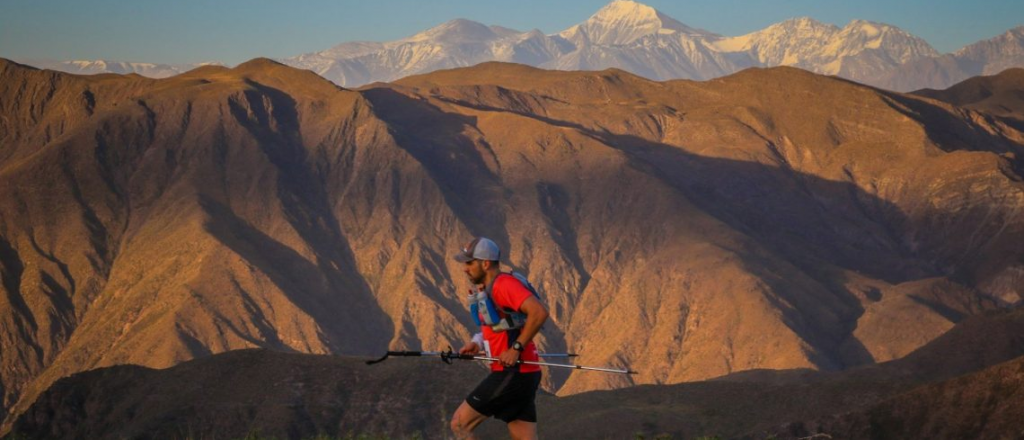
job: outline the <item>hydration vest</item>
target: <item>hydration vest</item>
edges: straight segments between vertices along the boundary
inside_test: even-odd
[[[490,291],[490,285],[486,289],[471,293],[468,298],[471,315],[478,326],[490,326],[493,331],[498,332],[522,328],[526,321],[526,314],[506,308],[498,309],[491,298]],[[525,276],[514,271],[500,276],[507,275],[514,277],[540,301],[540,295],[536,289]]]

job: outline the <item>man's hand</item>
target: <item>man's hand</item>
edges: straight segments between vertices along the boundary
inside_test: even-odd
[[[520,352],[514,349],[510,348],[503,352],[498,358],[505,367],[511,367],[515,365],[518,361],[520,357]]]
[[[476,355],[480,353],[480,349],[479,345],[474,342],[469,342],[459,350],[459,355]]]

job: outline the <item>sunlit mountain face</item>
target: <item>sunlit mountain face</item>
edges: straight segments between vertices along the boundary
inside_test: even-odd
[[[540,288],[553,316],[540,341],[544,350],[583,352],[591,365],[627,366],[641,372],[636,377],[549,372],[543,387],[561,396],[641,384],[675,384],[755,369],[839,370],[903,357],[970,316],[1021,303],[1022,249],[1021,114],[991,98],[951,88],[952,97],[898,94],[793,68],[753,69],[710,82],[654,82],[622,71],[562,72],[498,63],[438,72],[352,91],[312,74],[260,58],[232,69],[209,66],[161,81],[133,75],[76,76],[1,62],[0,247],[5,410],[17,415],[54,381],[76,372],[123,363],[162,368],[217,353],[252,347],[303,353],[372,356],[387,348],[440,349],[467,339],[473,330],[461,293],[468,284],[449,254],[474,235],[492,236],[506,251],[506,266],[519,268]],[[979,88],[1017,97],[1020,71],[1009,71]]]

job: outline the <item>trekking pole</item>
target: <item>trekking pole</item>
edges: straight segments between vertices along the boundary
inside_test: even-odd
[[[446,363],[451,364],[453,359],[464,360],[471,360],[497,362],[501,360],[492,357],[454,353],[453,349],[451,347],[446,351],[437,352],[417,351],[400,351],[394,352],[390,351],[383,357],[379,359],[365,362],[369,365],[381,362],[391,356],[439,356]],[[627,369],[621,369],[602,367],[595,367],[583,366],[572,364],[560,364],[544,362],[526,361],[519,360],[517,364],[535,365],[551,367],[604,372],[620,374],[638,374],[638,372]],[[579,355],[573,354],[557,354],[549,356],[539,355],[543,357],[574,357]]]
[[[560,364],[544,362],[527,361],[519,360],[517,364],[535,365],[551,367],[572,369],[613,373],[622,374],[638,374],[638,372],[627,369],[619,369],[603,367],[591,367],[572,364]],[[497,358],[482,356],[469,355],[451,354],[448,359],[474,360],[485,361],[501,361]]]
[[[383,361],[392,356],[411,357],[424,357],[439,356],[448,363],[450,363],[446,359],[456,358],[461,355],[453,355],[451,348],[447,351],[389,351],[382,357],[378,359],[366,361],[367,365],[375,364]],[[539,353],[539,357],[556,358],[566,358],[577,357],[580,355],[573,353]]]

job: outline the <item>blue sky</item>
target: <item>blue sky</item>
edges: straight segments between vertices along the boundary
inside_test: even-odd
[[[281,58],[324,49],[345,41],[387,41],[402,38],[457,17],[525,31],[535,28],[551,34],[583,21],[611,0],[386,0],[364,1],[342,0],[301,0],[294,2],[259,0],[0,0],[0,57],[16,59],[103,59],[123,61],[178,63],[213,61],[235,64],[259,56]],[[1024,23],[1024,2],[1020,0],[774,0],[692,0],[684,1],[650,0],[643,2],[688,25],[731,36],[745,34],[789,18],[806,16],[841,26],[856,18],[893,24],[926,40],[941,52],[949,52],[983,39],[988,39]]]

